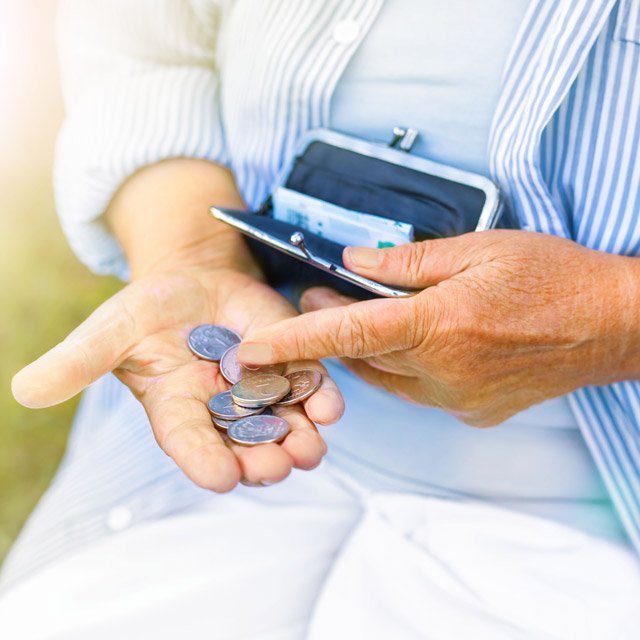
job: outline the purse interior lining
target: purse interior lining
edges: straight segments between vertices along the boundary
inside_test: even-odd
[[[316,141],[308,145],[304,152],[296,159],[285,183],[286,188],[356,211],[378,215],[412,224],[416,233],[416,240],[457,235],[475,230],[486,199],[485,193],[480,189],[421,172],[414,169],[394,164],[322,142]]]

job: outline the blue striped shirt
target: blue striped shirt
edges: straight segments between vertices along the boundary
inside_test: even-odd
[[[55,178],[58,205],[64,229],[80,258],[96,271],[127,276],[121,250],[99,219],[118,186],[136,169],[167,157],[184,156],[211,159],[231,166],[245,201],[253,208],[264,199],[281,165],[289,158],[300,135],[311,127],[328,126],[331,97],[341,74],[380,10],[383,0],[274,0],[257,12],[254,2],[149,0],[102,2],[66,1],[60,21],[64,89],[70,111],[59,141]],[[634,256],[640,249],[640,0],[532,0],[508,60],[488,152],[493,176],[507,196],[522,228],[565,236],[594,249]],[[571,403],[585,438],[633,543],[640,551],[640,383],[632,381],[573,392]]]
[[[564,236],[597,250],[637,256],[640,245],[640,0],[610,0],[554,1],[538,0],[532,4],[506,69],[502,95],[494,118],[490,156],[493,175],[509,197],[522,228]],[[640,550],[640,384],[635,380],[602,387],[581,389],[570,395],[571,404],[586,441],[633,543]]]

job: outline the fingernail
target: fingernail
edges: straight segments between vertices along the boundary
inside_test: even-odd
[[[243,364],[258,365],[269,364],[273,361],[274,353],[272,348],[269,344],[263,343],[244,343],[240,345],[237,354],[238,360]]]
[[[355,266],[367,269],[373,269],[381,265],[382,255],[380,251],[372,248],[358,247],[348,247],[346,250],[348,261],[354,264]]]

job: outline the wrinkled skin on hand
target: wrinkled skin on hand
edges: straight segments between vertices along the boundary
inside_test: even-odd
[[[589,384],[600,384],[637,377],[640,372],[640,345],[637,309],[640,278],[636,259],[601,253],[564,239],[531,232],[496,230],[447,239],[427,241],[386,249],[346,248],[344,255],[345,267],[380,282],[424,290],[409,298],[356,302],[324,287],[308,290],[302,300],[304,315],[250,331],[238,352],[239,361],[249,364],[266,364],[292,358],[342,357],[350,368],[366,381],[386,389],[407,400],[443,408],[471,426],[493,426],[531,405]]]
[[[48,406],[66,400],[110,370],[130,388],[144,406],[159,444],[196,484],[220,492],[230,490],[239,482],[270,484],[286,477],[293,467],[310,469],[318,465],[327,448],[312,422],[328,424],[338,419],[343,411],[343,401],[334,383],[325,374],[322,388],[302,405],[278,408],[277,412],[290,422],[291,432],[281,444],[266,444],[248,448],[226,443],[213,427],[206,403],[209,397],[227,388],[216,363],[199,360],[189,351],[186,342],[189,331],[198,324],[215,323],[229,326],[241,334],[295,315],[296,311],[284,298],[253,276],[230,269],[190,269],[153,273],[133,282],[102,305],[61,343],[16,375],[13,382],[13,394],[23,404],[30,407]],[[290,369],[311,366],[325,371],[318,362],[289,364]]]

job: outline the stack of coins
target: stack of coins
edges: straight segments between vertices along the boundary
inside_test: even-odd
[[[240,364],[237,360],[237,352],[241,337],[235,332],[223,326],[207,324],[198,326],[191,331],[188,338],[188,347],[198,358],[219,363],[221,373],[231,386],[229,390],[221,392],[210,398],[207,404],[214,425],[226,434],[230,440],[238,444],[249,446],[283,440],[290,430],[288,422],[273,413],[270,407],[291,405],[307,400],[320,386],[323,378],[319,371],[304,369],[285,374],[286,365],[278,364],[251,369]]]

